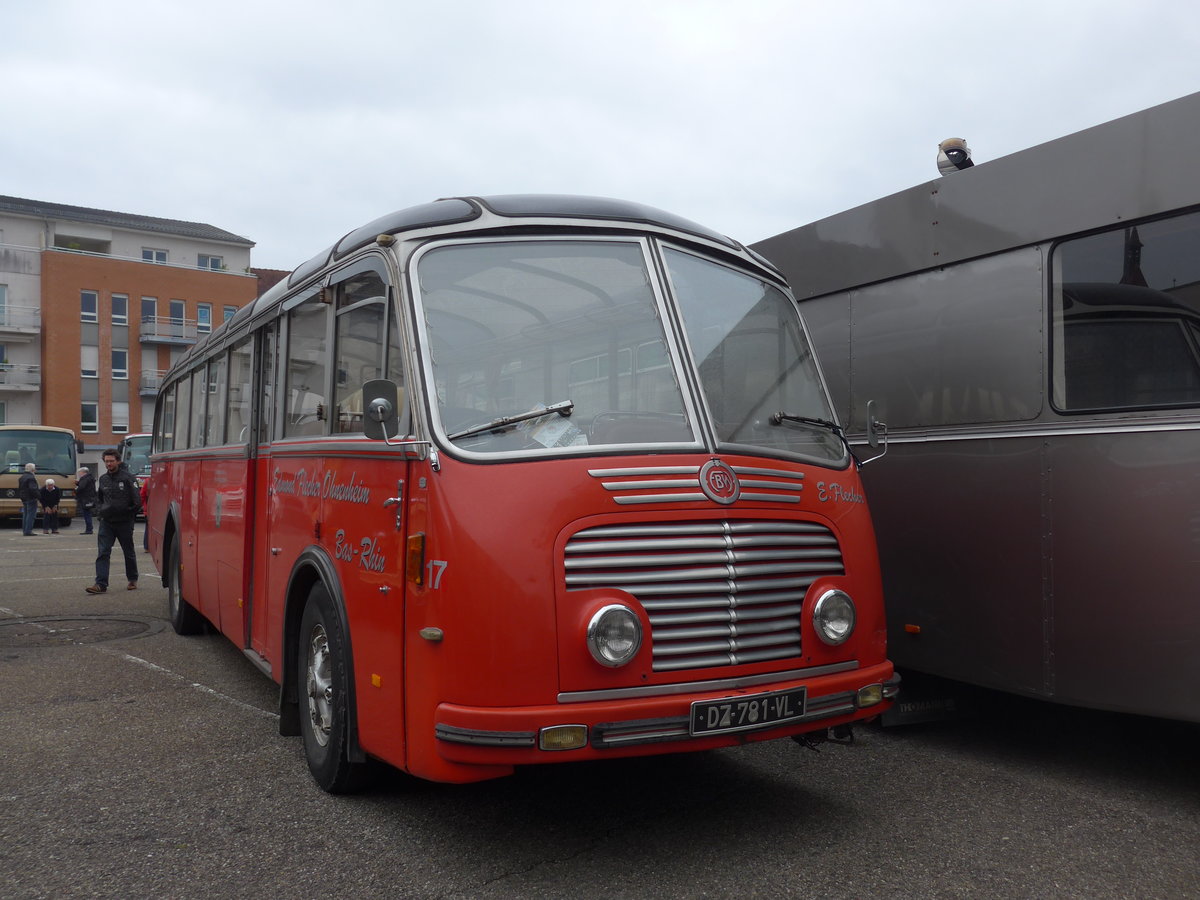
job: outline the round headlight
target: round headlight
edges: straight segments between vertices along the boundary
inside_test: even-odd
[[[838,590],[828,590],[816,602],[813,613],[813,621],[817,634],[825,643],[836,646],[845,642],[853,632],[856,616],[853,601],[845,592]]]
[[[637,654],[642,642],[641,622],[635,613],[626,606],[614,604],[603,607],[594,614],[587,627],[587,642],[589,650],[595,660],[605,666],[614,667],[626,664]]]

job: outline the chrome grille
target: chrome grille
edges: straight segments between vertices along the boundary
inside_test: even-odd
[[[564,553],[567,590],[612,587],[631,593],[644,607],[651,622],[654,671],[670,671],[736,665],[801,655],[800,613],[805,592],[817,577],[845,572],[838,542],[829,529],[817,523],[746,520],[718,520],[599,526],[579,532],[569,540]]]

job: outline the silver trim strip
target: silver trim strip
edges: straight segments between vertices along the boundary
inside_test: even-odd
[[[859,660],[849,661],[821,666],[755,675],[705,681],[588,691],[560,692],[557,697],[558,703],[582,703],[657,696],[675,696],[679,694],[738,689],[777,682],[810,678],[860,669]]]
[[[514,747],[531,748],[536,745],[536,734],[532,732],[505,732],[468,729],[438,723],[435,727],[435,738],[448,742],[479,746]]]
[[[796,471],[744,466],[731,466],[739,476],[744,475],[755,475],[775,477],[791,479],[802,481],[805,477],[804,471]],[[743,484],[754,484],[754,482],[743,482]],[[799,487],[794,488],[799,490]]]
[[[615,503],[622,505],[654,503],[685,502],[701,502],[709,500],[704,494],[672,494],[665,493],[653,495],[637,495],[618,497],[613,498]]]
[[[1113,427],[1108,424],[1111,420],[1104,420],[1103,424],[1095,422],[1072,427],[1058,425],[999,427],[993,430],[924,432],[915,433],[889,432],[888,443],[926,443],[947,441],[989,440],[1011,438],[1067,437],[1071,436],[1190,431],[1200,431],[1200,421],[1149,423],[1145,424]],[[865,439],[856,436],[851,442],[855,447],[868,445]]]
[[[640,475],[695,475],[699,473],[700,466],[646,466],[634,468],[597,469],[587,470],[590,476],[599,478],[626,477]]]

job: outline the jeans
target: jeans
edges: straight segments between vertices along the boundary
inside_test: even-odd
[[[96,561],[96,584],[107,589],[110,569],[110,558],[114,543],[119,542],[124,554],[126,577],[129,582],[136,582],[138,578],[137,560],[133,537],[134,523],[132,519],[127,521],[110,523],[99,519],[98,536],[98,555]]]
[[[81,510],[85,525],[85,533],[93,531],[92,513],[90,507],[82,505]]]
[[[38,501],[34,500],[23,501],[22,518],[22,527],[24,535],[30,535],[34,533],[34,526],[37,513]]]

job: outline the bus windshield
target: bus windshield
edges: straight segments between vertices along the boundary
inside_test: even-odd
[[[0,458],[3,462],[3,471],[8,473],[21,472],[27,463],[32,462],[36,465],[36,474],[74,476],[76,469],[76,448],[73,434],[66,431],[9,428],[0,431]]]
[[[667,264],[698,374],[692,374],[667,322],[666,287],[657,290],[647,242],[632,240],[506,240],[435,247],[421,257],[416,270],[422,314],[429,341],[429,366],[442,430],[452,445],[465,452],[490,453],[615,445],[676,444],[693,449],[703,441],[696,405],[682,385],[697,377],[719,442],[793,452],[829,462],[844,460],[843,442],[827,427],[771,423],[776,413],[813,420],[834,419],[795,308],[783,292],[743,272],[681,251],[666,251]]]
[[[152,435],[148,433],[130,435],[123,439],[119,445],[119,454],[121,461],[126,463],[130,471],[136,475],[150,474],[150,458]]]
[[[792,303],[779,289],[749,275],[684,252],[668,249],[665,255],[675,295],[679,303],[708,408],[722,443],[790,451],[833,462],[843,460],[844,444],[833,424],[834,418],[810,345]]]

